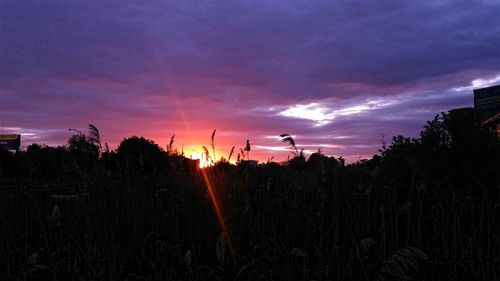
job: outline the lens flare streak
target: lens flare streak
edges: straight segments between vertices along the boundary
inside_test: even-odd
[[[207,187],[207,190],[209,194],[211,202],[214,208],[218,222],[223,232],[224,238],[229,250],[231,257],[234,258],[234,250],[231,237],[230,238],[230,233],[225,221],[221,205],[216,194],[213,182],[210,178],[205,168],[201,168],[200,171],[203,177],[205,183]]]

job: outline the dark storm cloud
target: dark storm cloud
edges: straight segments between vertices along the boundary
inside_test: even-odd
[[[122,1],[1,1],[0,6],[0,113],[13,127],[50,130],[71,127],[90,122],[97,122],[115,144],[126,135],[145,133],[157,138],[167,138],[153,130],[178,131],[216,127],[232,132],[234,142],[247,138],[237,132],[247,133],[263,145],[281,145],[263,137],[284,132],[296,134],[314,145],[321,139],[327,144],[358,145],[343,150],[343,154],[366,155],[376,152],[381,134],[417,134],[424,122],[440,111],[471,104],[470,82],[477,78],[493,79],[500,74],[500,3],[495,1],[388,1],[345,3],[330,1],[158,1],[146,2]],[[280,116],[280,112],[299,104],[319,103],[327,113],[365,103],[371,100],[391,104],[350,115],[339,116],[316,128],[312,120]],[[341,140],[320,138],[328,135],[351,135]],[[450,89],[464,87],[459,92]]]

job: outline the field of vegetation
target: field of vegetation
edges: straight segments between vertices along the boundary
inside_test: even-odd
[[[371,159],[347,165],[343,160],[317,153],[304,158],[291,136],[281,135],[290,146],[293,157],[285,163],[266,163],[255,165],[241,159],[236,166],[224,160],[201,170],[197,162],[186,158],[174,148],[173,141],[163,149],[152,141],[137,137],[126,138],[115,152],[101,146],[98,129],[90,125],[88,134],[74,134],[65,147],[50,147],[34,144],[17,153],[0,151],[0,280],[311,280],[500,280],[500,141],[492,132],[474,125],[472,116],[446,113],[428,122],[417,139],[396,136]],[[204,151],[208,159],[210,149]],[[250,144],[241,153],[251,149]]]

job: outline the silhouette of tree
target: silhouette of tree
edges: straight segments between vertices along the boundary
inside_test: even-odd
[[[132,174],[145,173],[153,173],[168,168],[168,154],[162,150],[160,146],[155,143],[151,140],[146,139],[142,137],[133,136],[122,141],[117,150],[117,156],[124,169]]]
[[[436,280],[443,276],[456,280],[498,280],[499,234],[498,222],[500,173],[500,140],[489,131],[474,124],[472,115],[441,114],[429,121],[417,138],[395,136],[390,145],[383,145],[379,155],[347,165],[342,157],[330,157],[318,151],[307,159],[289,139],[296,156],[285,165],[271,162],[249,168],[248,161],[236,167],[223,160],[199,173],[199,163],[177,154],[170,155],[151,140],[135,136],[123,140],[116,151],[105,149],[92,169],[80,163],[84,155],[99,156],[97,140],[81,133],[71,137],[66,147],[56,147],[34,144],[19,152],[0,151],[0,217],[6,227],[0,228],[0,248],[9,250],[0,252],[0,272],[9,274],[7,280],[46,280],[44,273],[51,273],[56,280],[78,275],[86,281],[109,275],[122,279],[197,279],[243,280],[270,279],[291,280],[295,279],[398,280]],[[229,251],[229,244],[221,230],[224,222],[229,228],[236,252]],[[241,161],[251,149],[248,141],[237,157]],[[222,209],[223,218],[217,219],[213,207]],[[219,204],[212,206],[210,196],[216,196]],[[204,146],[205,156],[209,157],[209,150]],[[243,266],[234,267],[236,261]]]
[[[68,149],[72,154],[75,159],[77,164],[79,168],[86,170],[92,169],[95,165],[98,159],[99,155],[99,147],[91,140],[87,136],[83,134],[73,134],[68,140]]]

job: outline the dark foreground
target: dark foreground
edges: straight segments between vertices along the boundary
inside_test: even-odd
[[[0,280],[500,280],[500,144],[495,137],[480,129],[464,126],[458,128],[444,118],[427,125],[419,139],[396,138],[373,159],[346,166],[341,160],[315,153],[308,160],[298,157],[283,165],[272,163],[251,167],[245,163],[235,166],[223,162],[202,171],[191,161],[175,153],[160,151],[155,144],[138,138],[125,140],[116,152],[106,152],[94,157],[91,151],[81,148],[51,148],[35,146],[16,154],[2,151],[0,165]],[[218,202],[222,218],[218,218],[214,202]]]

